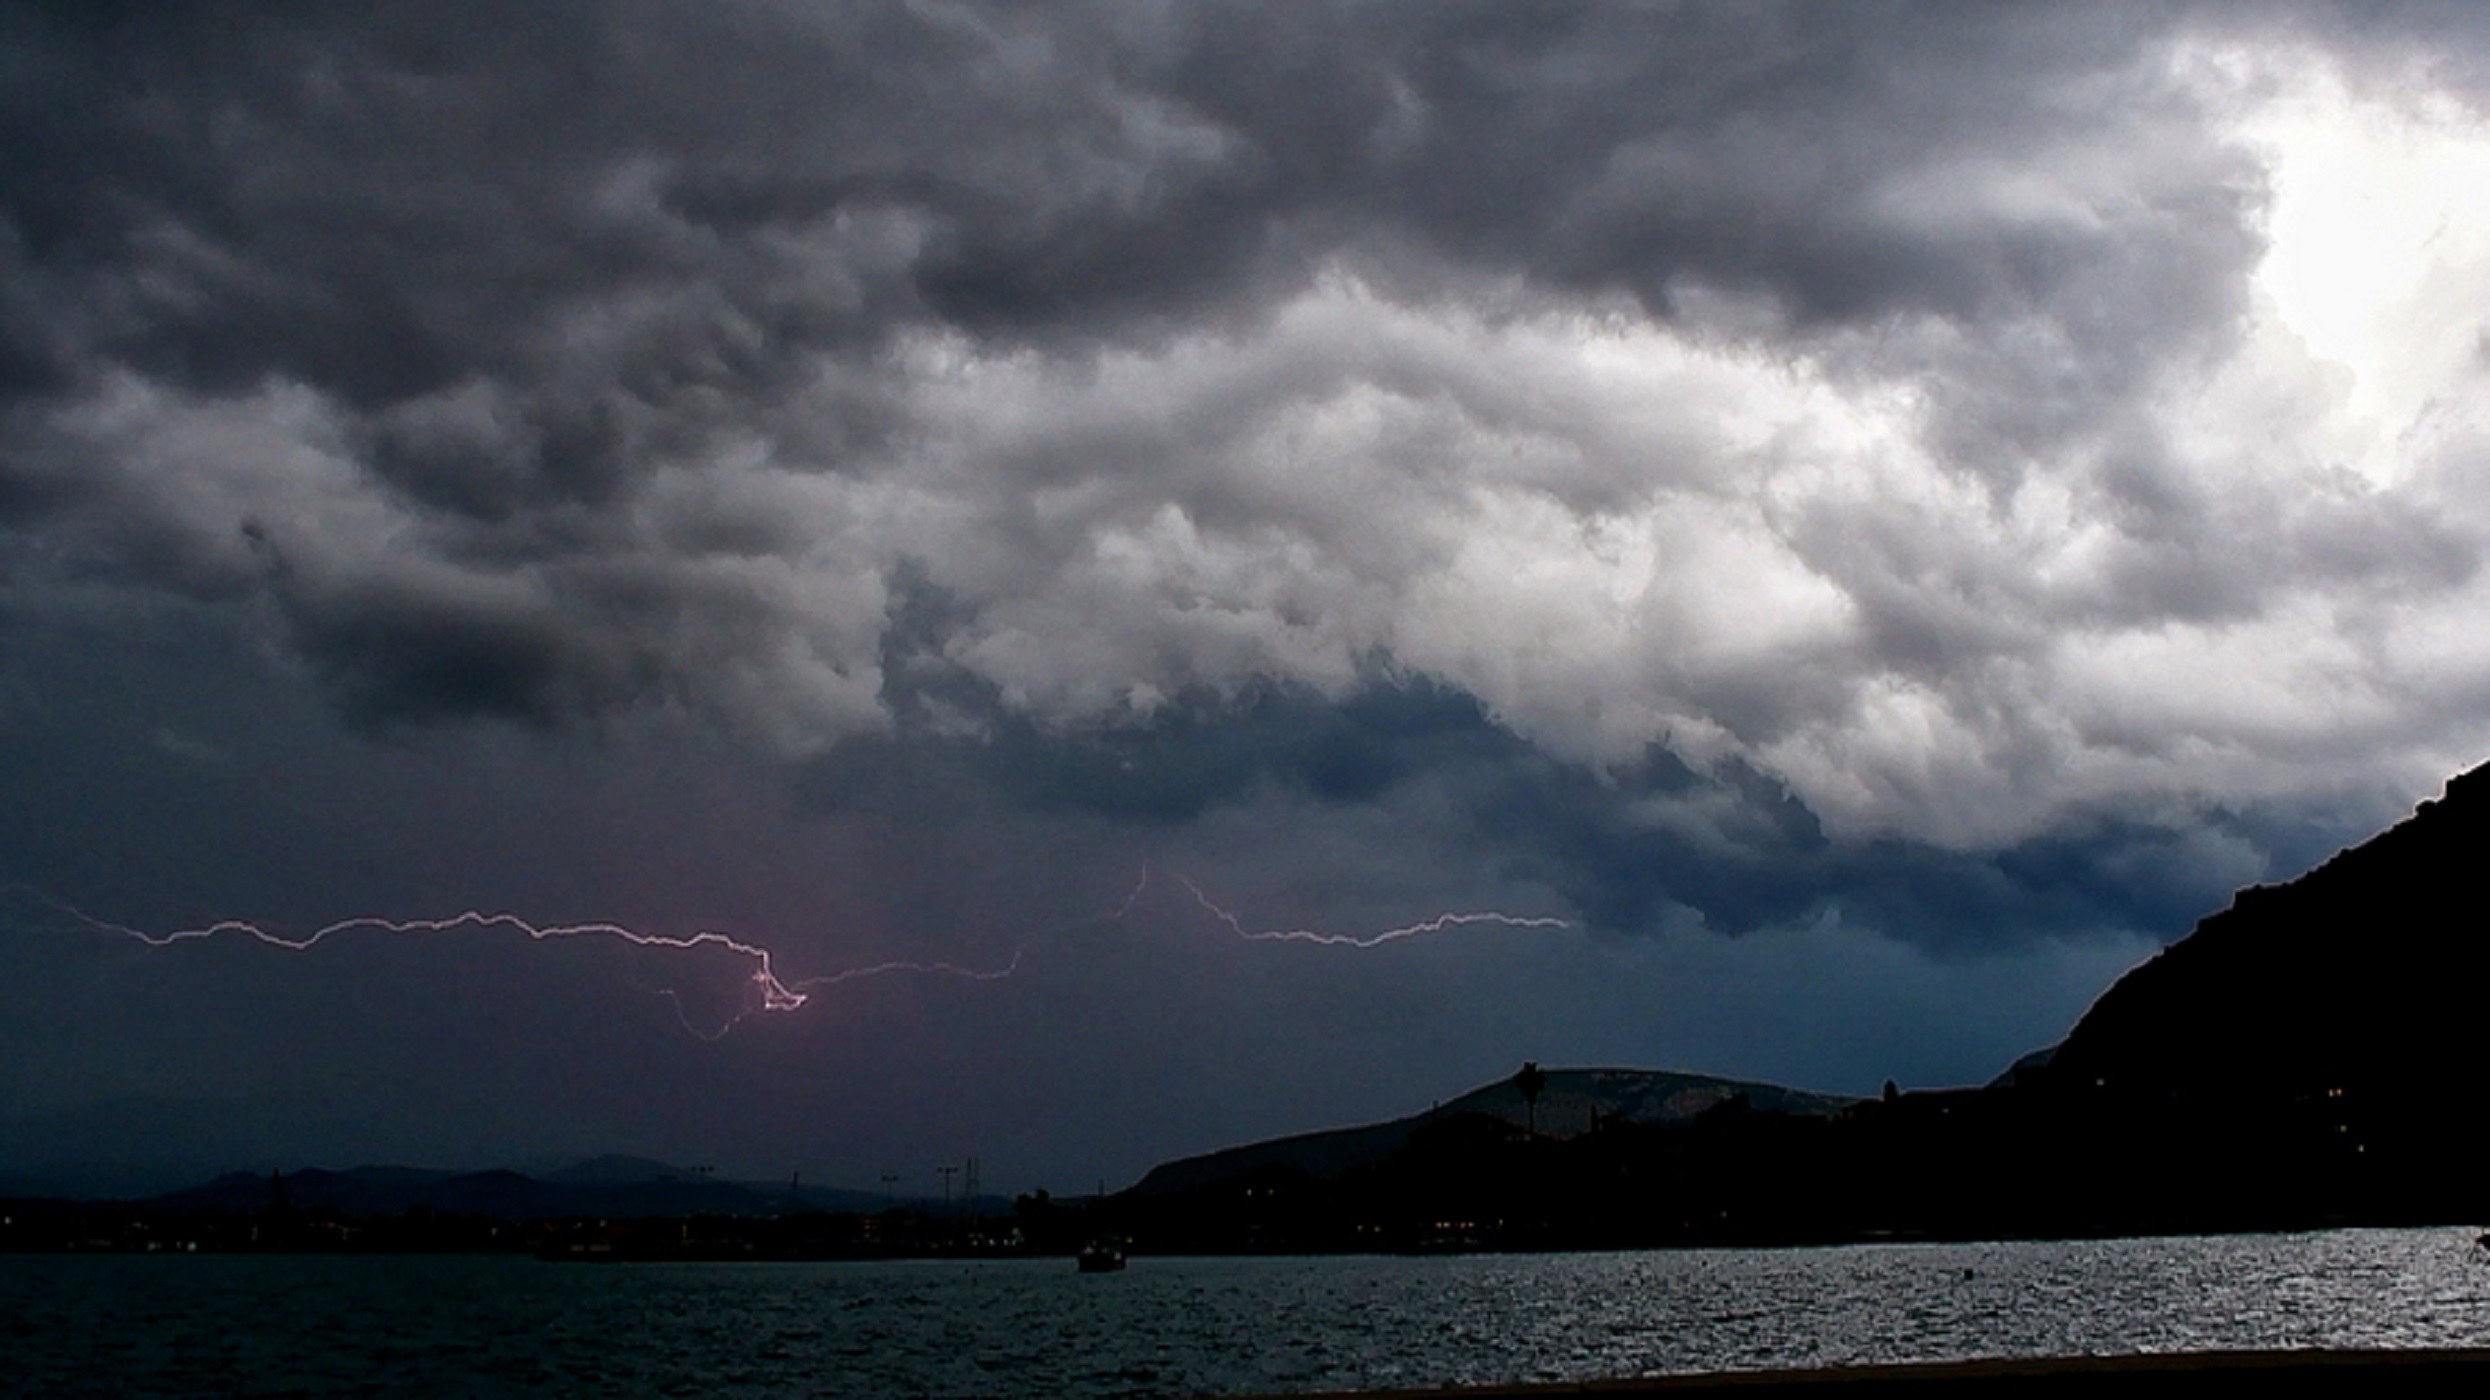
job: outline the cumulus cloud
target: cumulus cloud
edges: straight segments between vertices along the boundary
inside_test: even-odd
[[[2490,134],[2462,65],[2412,69],[2408,36],[2337,33],[2324,16],[2243,25],[2157,10],[1393,5],[1011,9],[743,4],[427,11],[422,16],[16,13],[0,165],[0,576],[25,607],[79,590],[169,592],[252,615],[358,721],[381,728],[477,715],[558,727],[676,718],[737,734],[864,786],[890,754],[968,764],[1010,801],[1077,800],[1135,822],[1193,817],[1271,781],[1318,804],[1428,800],[1535,833],[1517,858],[1607,922],[1788,920],[1838,886],[1894,924],[2086,919],[2254,867],[2253,808],[2414,790],[2490,740],[2480,399]],[[1159,753],[1139,787],[1100,755]]]

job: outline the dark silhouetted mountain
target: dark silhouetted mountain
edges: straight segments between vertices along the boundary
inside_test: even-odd
[[[616,1153],[609,1153],[569,1163],[553,1170],[527,1173],[549,1183],[564,1185],[595,1186],[645,1185],[692,1179],[696,1172],[652,1159]]]
[[[2480,1008],[2490,981],[2490,938],[2483,933],[2484,858],[2490,855],[2490,767],[2451,779],[2441,800],[2423,803],[2415,815],[2283,886],[2252,886],[2182,939],[2120,979],[2088,1010],[2051,1060],[2050,1074],[2192,1092],[2271,1093],[2334,1092],[2394,1100],[2418,1111],[2460,1110],[2476,1102],[2490,1059]]]
[[[1179,1193],[1278,1169],[1324,1180],[1377,1165],[1403,1149],[1428,1126],[1472,1116],[1520,1128],[1530,1116],[1520,1091],[1510,1079],[1479,1087],[1425,1113],[1383,1123],[1317,1132],[1255,1143],[1160,1165],[1132,1189],[1141,1196]],[[1588,1132],[1598,1123],[1677,1125],[1741,1096],[1751,1106],[1767,1112],[1821,1116],[1839,1114],[1852,1100],[1769,1085],[1675,1072],[1619,1068],[1549,1070],[1536,1107],[1537,1130],[1545,1137],[1566,1138]]]
[[[418,1209],[515,1221],[585,1217],[648,1218],[699,1215],[755,1215],[775,1213],[783,1204],[748,1186],[688,1176],[644,1180],[569,1182],[546,1181],[509,1171],[454,1173],[392,1167],[366,1167],[344,1172],[310,1169],[271,1176],[247,1173],[228,1174],[196,1188],[160,1197],[153,1203],[170,1209],[211,1209],[247,1214],[266,1210],[279,1189],[287,1205],[298,1211],[331,1210],[350,1216],[387,1216]]]
[[[2018,1077],[2070,1115],[2125,1122],[2134,1133],[2166,1136],[2164,1180],[2174,1193],[2242,1193],[2272,1201],[2281,1192],[2367,1218],[2397,1214],[2438,1219],[2481,1196],[2475,1119],[2490,1066],[2480,1007],[2490,983],[2490,945],[2474,903],[2485,895],[2481,861],[2490,850],[2490,767],[2450,779],[2442,799],[2422,803],[2413,816],[2285,885],[2253,887],[2106,991],[2043,1065]]]
[[[506,1170],[459,1172],[372,1165],[341,1172],[314,1168],[279,1174],[228,1173],[196,1187],[152,1198],[149,1203],[170,1210],[212,1210],[245,1215],[266,1211],[280,1188],[287,1206],[298,1211],[328,1210],[355,1217],[394,1216],[414,1209],[514,1221],[590,1218],[649,1219],[707,1216],[761,1217],[801,1212],[873,1213],[895,1203],[879,1193],[777,1184],[725,1181],[649,1159],[610,1154],[577,1162],[541,1176]],[[949,1206],[951,1216],[996,1216],[1010,1213],[1009,1199],[984,1196]],[[894,1204],[918,1210],[934,1209],[933,1203],[904,1199]]]
[[[1984,1088],[1898,1093],[1855,1103],[1691,1076],[1581,1070],[1548,1072],[1532,1135],[1515,1084],[1494,1084],[1423,1116],[1235,1148],[1158,1167],[1121,1200],[1129,1230],[1144,1247],[1207,1249],[1534,1247],[2195,1231],[2476,1220],[2490,1210],[2474,1122],[2490,1062],[2475,1006],[2490,983],[2490,949],[2472,905],[2490,838],[2490,768],[2462,775],[2407,820],[2283,886],[2253,888],[2108,989],[2061,1044],[2024,1057]]]

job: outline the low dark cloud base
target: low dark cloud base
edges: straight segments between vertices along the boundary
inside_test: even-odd
[[[2138,935],[2173,939],[2246,880],[2298,870],[2344,830],[2292,831],[2281,814],[2193,811],[2162,825],[2109,815],[1996,850],[1959,851],[1907,840],[1837,841],[1788,787],[1740,762],[1700,770],[1657,745],[1633,765],[1593,767],[1560,761],[1501,726],[1478,699],[1375,659],[1368,679],[1343,698],[1277,683],[1179,696],[1149,713],[1106,724],[1048,728],[1003,705],[990,687],[920,651],[894,645],[885,655],[900,725],[889,734],[845,741],[798,770],[796,788],[809,811],[912,816],[989,811],[1072,812],[1139,833],[1178,833],[1225,808],[1314,814],[1368,809],[1407,823],[1396,838],[1430,847],[1448,869],[1471,865],[1506,887],[1546,890],[1597,931],[1631,934],[1697,926],[1730,936],[1832,918],[1946,955],[2013,950],[2034,940]],[[943,615],[938,600],[902,611],[921,623]]]

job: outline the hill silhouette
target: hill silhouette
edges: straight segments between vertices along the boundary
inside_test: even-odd
[[[192,1188],[151,1198],[150,1205],[177,1211],[214,1211],[243,1216],[265,1212],[278,1194],[295,1211],[329,1211],[352,1217],[393,1216],[416,1210],[517,1222],[579,1218],[666,1219],[692,1216],[763,1217],[795,1212],[872,1212],[894,1204],[880,1194],[830,1188],[730,1181],[649,1159],[610,1154],[527,1173],[511,1170],[460,1172],[390,1166],[365,1166],[342,1171],[311,1168],[278,1174],[231,1172]],[[1005,1204],[983,1197],[965,1210],[996,1211]]]
[[[1124,1201],[1133,1232],[1184,1249],[1527,1247],[2154,1232],[2474,1220],[2490,1208],[2473,1124],[2490,1057],[2474,1008],[2490,984],[2490,944],[2478,926],[2479,866],[2490,845],[2490,766],[2461,775],[2406,820],[2284,885],[2253,887],[2108,988],[2059,1044],[2022,1058],[1985,1087],[1894,1094],[1856,1104],[1769,1086],[1646,1071],[1550,1070],[1534,1133],[1523,1131],[1518,1087],[1492,1084],[1425,1115],[1240,1147],[1158,1167]]]
[[[2482,932],[2482,861],[2490,852],[2490,765],[2451,779],[2442,799],[2423,803],[2412,817],[2283,886],[2251,886],[2184,938],[2119,979],[2090,1009],[2048,1061],[2049,1074],[2181,1094],[2323,1095],[2431,1119],[2476,1102],[2490,1058],[2481,1026],[2481,1001],[2490,988],[2490,940]]]
[[[1500,1079],[1419,1114],[1378,1124],[1314,1132],[1236,1147],[1159,1165],[1132,1189],[1141,1196],[1169,1195],[1256,1173],[1286,1171],[1327,1179],[1379,1164],[1404,1149],[1427,1127],[1470,1116],[1519,1128],[1534,1117],[1513,1081]],[[1551,1137],[1571,1137],[1604,1123],[1681,1124],[1738,1098],[1766,1111],[1825,1117],[1841,1112],[1852,1100],[1769,1085],[1679,1072],[1621,1068],[1548,1070],[1535,1110],[1537,1130]]]

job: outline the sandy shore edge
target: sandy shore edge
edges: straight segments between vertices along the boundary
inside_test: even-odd
[[[1565,1396],[1672,1396],[1735,1395],[1751,1400],[1782,1394],[1861,1396],[1936,1392],[1949,1396],[2012,1395],[2144,1395],[2208,1393],[2211,1385],[2230,1378],[2251,1383],[2289,1378],[2304,1391],[2368,1395],[2446,1393],[2459,1386],[2490,1394],[2490,1349],[2329,1350],[2306,1349],[1984,1360],[1700,1374],[1632,1379],[1377,1391],[1314,1392],[1267,1400],[1542,1400]]]

